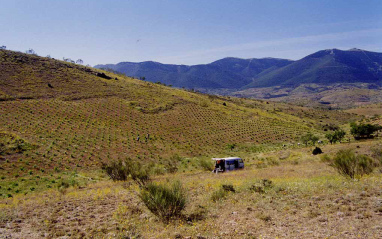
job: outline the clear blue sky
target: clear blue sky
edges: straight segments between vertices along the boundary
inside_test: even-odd
[[[297,59],[319,50],[331,48],[348,49],[354,47],[372,51],[382,52],[382,0],[376,0],[204,0],[0,0],[0,45],[6,45],[8,49],[22,51],[32,48],[40,55],[45,56],[49,54],[56,58],[68,57],[74,60],[81,58],[89,65],[127,61],[137,62],[149,60],[177,64],[202,64],[226,57],[254,58],[271,57]]]

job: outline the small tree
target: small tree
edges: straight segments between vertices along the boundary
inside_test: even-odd
[[[338,142],[342,142],[341,141],[344,137],[346,134],[346,132],[341,129],[336,130],[335,132],[326,134],[325,136],[331,144]]]
[[[28,54],[37,55],[37,54],[34,50],[30,48],[30,49],[25,52]]]
[[[310,141],[314,146],[315,144],[319,139],[318,137],[314,135],[310,132],[306,134],[301,137],[301,141],[307,146]]]
[[[346,134],[346,132],[341,129],[339,129],[334,132],[334,133],[337,140],[341,143],[341,142],[345,136]]]
[[[352,123],[350,124],[351,128],[351,133],[354,137],[356,139],[368,138],[372,138],[374,133],[379,131],[382,130],[382,126],[375,124],[366,124],[362,123],[358,124],[356,123]]]
[[[336,138],[334,133],[327,133],[325,136],[328,140],[330,143],[331,144],[335,143],[336,142]]]
[[[5,50],[6,48],[5,44],[4,46],[3,44],[1,47],[0,45],[0,50]]]
[[[83,64],[83,60],[81,59],[79,59],[75,62],[78,64]]]

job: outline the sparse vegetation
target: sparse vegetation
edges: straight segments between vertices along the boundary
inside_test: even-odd
[[[5,155],[21,153],[28,150],[34,149],[37,147],[33,145],[20,138],[15,135],[9,133],[1,132],[0,133],[0,155]]]

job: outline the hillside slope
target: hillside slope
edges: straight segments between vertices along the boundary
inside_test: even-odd
[[[165,161],[177,154],[186,157],[203,156],[208,157],[233,154],[226,150],[228,145],[246,146],[248,150],[256,150],[266,144],[295,143],[303,133],[310,131],[323,135],[322,126],[335,122],[345,122],[355,116],[347,113],[312,109],[252,100],[206,95],[168,87],[161,85],[129,78],[107,72],[46,58],[1,50],[0,55],[0,68],[1,74],[0,131],[6,145],[9,139],[20,138],[20,145],[11,146],[19,150],[9,153],[2,152],[0,163],[2,175],[21,176],[30,173],[99,168],[100,163],[118,159],[133,158],[165,168]],[[24,149],[26,144],[31,146]]]
[[[364,105],[382,102],[382,87],[375,84],[361,83],[335,83],[330,85],[320,84],[301,84],[297,86],[279,86],[269,87],[251,88],[231,93],[231,95],[239,97],[251,97],[261,99],[265,99],[280,102],[285,102],[298,105],[302,105],[312,107],[319,107],[343,109],[347,109]]]
[[[101,73],[91,68],[60,61],[39,56],[29,55],[11,51],[0,50],[0,100],[27,99],[52,98],[68,99],[93,97],[111,95],[125,94],[123,87],[108,80],[104,79]]]

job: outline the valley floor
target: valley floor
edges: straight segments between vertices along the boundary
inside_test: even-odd
[[[17,195],[12,198],[0,199],[0,238],[379,238],[382,234],[382,176],[380,171],[355,181],[344,178],[317,156],[311,155],[311,148],[300,148],[262,154],[256,157],[278,157],[278,162],[265,167],[248,161],[246,169],[217,175],[210,172],[184,173],[158,176],[153,180],[164,183],[179,180],[187,191],[188,203],[184,219],[172,221],[169,225],[164,224],[148,211],[138,197],[138,187],[131,182],[120,182],[102,181],[90,184],[85,187],[72,187],[63,190],[51,189],[26,195]],[[381,141],[367,141],[348,144],[327,145],[322,147],[324,153],[332,154],[343,148],[350,148],[367,155],[371,146],[381,145]],[[223,184],[232,184],[235,190],[216,202],[211,201],[211,195]],[[272,180],[272,184],[259,190],[257,186],[262,185],[264,179]]]

